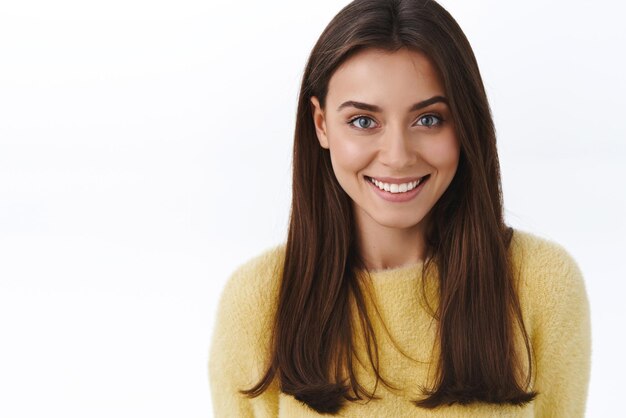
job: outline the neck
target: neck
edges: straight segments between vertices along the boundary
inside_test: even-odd
[[[424,261],[425,254],[425,218],[419,223],[407,228],[398,228],[381,225],[369,219],[365,222],[357,216],[358,244],[360,253],[368,270],[375,271],[391,269],[416,264]]]

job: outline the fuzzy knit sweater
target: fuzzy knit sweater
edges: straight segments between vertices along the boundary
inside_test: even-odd
[[[550,417],[575,418],[584,416],[590,372],[591,334],[589,305],[583,277],[576,263],[567,251],[557,243],[515,229],[511,245],[522,312],[535,362],[531,387],[540,394],[524,407],[481,403],[445,406],[430,410],[417,407],[410,401],[424,398],[417,386],[427,386],[434,376],[435,323],[427,306],[436,307],[438,286],[430,270],[422,277],[420,264],[370,272],[373,298],[366,298],[368,314],[377,306],[379,315],[369,314],[379,346],[379,369],[382,376],[400,390],[393,390],[379,382],[375,394],[382,399],[347,402],[336,416],[356,418],[447,417]],[[249,388],[258,382],[269,360],[269,340],[273,315],[276,311],[279,283],[275,268],[282,265],[286,246],[282,244],[266,250],[237,268],[227,282],[221,295],[212,336],[209,357],[209,379],[215,418],[255,417],[260,418],[300,418],[328,416],[318,413],[293,397],[280,391],[276,377],[266,392],[250,400],[236,390]],[[358,356],[364,363],[354,362],[357,380],[372,394],[375,382],[364,343],[358,344],[358,337],[355,341]],[[390,339],[390,334],[396,344],[411,358],[404,357]],[[527,365],[526,351],[522,349],[521,361]],[[422,293],[420,286],[424,279],[426,292]],[[359,328],[355,332],[361,339],[363,330]],[[524,345],[518,332],[517,336],[520,346]]]

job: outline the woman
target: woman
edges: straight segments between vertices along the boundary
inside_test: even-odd
[[[327,414],[348,417],[492,417],[583,417],[590,369],[590,333],[589,308],[583,278],[573,258],[557,244],[505,226],[495,132],[479,70],[470,45],[455,20],[436,2],[424,0],[355,0],[339,12],[324,31],[310,55],[301,86],[294,144],[292,209],[287,243],[268,250],[241,266],[231,277],[221,296],[209,362],[214,409],[217,417],[311,417]]]

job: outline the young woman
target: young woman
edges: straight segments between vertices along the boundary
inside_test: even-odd
[[[210,353],[209,370],[214,411],[217,417],[315,417],[323,414],[347,417],[584,417],[590,367],[590,326],[588,301],[581,272],[572,258],[560,245],[505,225],[494,127],[479,70],[470,45],[455,20],[434,0],[356,0],[341,10],[324,31],[310,55],[300,90],[294,145],[292,208],[287,243],[268,249],[236,270],[222,292]]]

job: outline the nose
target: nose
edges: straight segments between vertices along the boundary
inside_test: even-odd
[[[417,159],[417,151],[411,145],[411,139],[408,133],[399,127],[394,128],[390,126],[384,133],[381,138],[379,152],[379,160],[385,165],[399,172],[408,167],[414,165]]]

